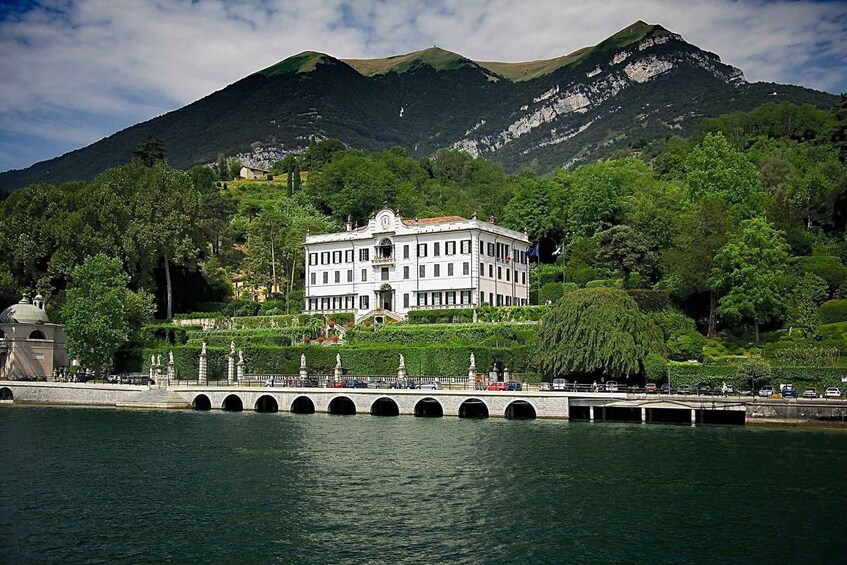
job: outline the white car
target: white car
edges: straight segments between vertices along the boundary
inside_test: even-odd
[[[824,395],[825,398],[842,398],[842,392],[840,388],[834,387],[830,387],[825,390]]]
[[[564,378],[554,378],[552,382],[552,390],[565,390],[566,388],[566,382]]]

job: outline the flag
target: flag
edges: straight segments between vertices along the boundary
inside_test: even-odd
[[[552,255],[558,255],[562,250],[564,246],[564,243],[563,243],[557,247],[553,252]]]
[[[541,245],[537,243],[537,244],[529,249],[527,253],[527,258],[538,257],[539,253],[539,245]]]

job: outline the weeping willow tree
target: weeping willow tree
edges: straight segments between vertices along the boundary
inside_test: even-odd
[[[639,373],[648,354],[665,352],[661,332],[655,324],[640,312],[634,300],[622,290],[608,288],[587,288],[566,294],[543,319],[540,326],[539,360],[543,371],[554,376],[573,374],[604,374],[611,377],[624,377]]]

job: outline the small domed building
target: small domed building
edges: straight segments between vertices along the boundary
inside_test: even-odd
[[[13,380],[36,377],[41,378],[53,376],[56,368],[68,365],[65,334],[61,326],[50,322],[45,310],[45,303],[42,295],[37,295],[32,304],[26,296],[18,303],[5,308],[0,315],[0,379]]]

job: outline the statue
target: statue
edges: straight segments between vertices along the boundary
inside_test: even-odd
[[[400,368],[405,368],[405,360],[403,354],[400,354],[399,356],[400,360],[399,365]]]
[[[161,360],[161,355],[159,354],[157,354],[156,359],[156,364],[157,366],[161,366],[162,365]]]
[[[154,354],[151,354],[150,364],[151,366],[155,366],[156,365],[155,356]]]
[[[301,354],[300,359],[300,365],[301,367],[305,367],[306,365],[306,361],[305,354]]]
[[[238,361],[241,365],[242,364],[244,363],[243,352],[244,351],[240,350],[238,352]]]
[[[472,366],[476,366],[475,361],[475,356],[473,352],[470,355],[470,365]]]
[[[202,344],[201,351],[201,355],[205,356],[206,354],[207,356],[206,344],[205,340]]]
[[[337,353],[336,356],[336,365],[337,367],[341,367],[341,360],[340,353]]]
[[[235,355],[235,345],[234,341],[231,341],[230,348],[230,355]]]
[[[169,352],[169,364],[173,365],[174,363],[174,358],[172,350],[170,351]]]

